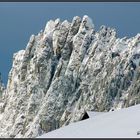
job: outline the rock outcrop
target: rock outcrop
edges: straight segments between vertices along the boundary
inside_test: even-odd
[[[79,121],[86,110],[103,111],[109,111],[112,109],[119,109],[140,103],[140,34],[138,34],[134,37],[130,38],[117,38],[115,29],[103,26],[100,27],[99,31],[95,31],[94,25],[88,16],[84,16],[82,19],[79,17],[74,17],[71,23],[66,20],[61,22],[59,18],[54,21],[50,20],[45,27],[44,31],[40,31],[38,35],[32,35],[25,50],[22,50],[14,54],[13,59],[13,65],[9,74],[7,87],[3,95],[2,94],[3,102],[0,124],[0,137],[36,137],[42,134],[53,130],[65,125],[67,125],[72,122]]]
[[[0,121],[2,118],[3,114],[3,110],[5,107],[5,102],[4,97],[5,91],[5,87],[3,83],[1,73],[0,74]],[[1,132],[1,127],[0,130]]]
[[[2,92],[3,93],[5,88],[2,80],[1,73],[0,74],[0,100],[2,96]]]

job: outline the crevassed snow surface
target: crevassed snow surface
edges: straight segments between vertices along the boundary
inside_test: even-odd
[[[140,138],[140,135],[137,135],[137,132],[140,131],[140,105],[136,105],[131,107],[123,109],[110,112],[101,114],[89,119],[74,123],[70,124],[71,125],[66,126],[45,134],[37,138]]]

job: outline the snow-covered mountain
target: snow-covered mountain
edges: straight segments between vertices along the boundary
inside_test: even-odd
[[[58,129],[48,133],[42,135],[36,138],[140,138],[140,125],[139,121],[140,113],[140,105],[137,105],[123,109],[111,112],[105,113],[99,114],[101,115],[93,116],[94,117],[83,121],[72,123],[70,125],[62,127]]]
[[[100,27],[99,31],[95,31],[92,21],[87,15],[82,18],[75,16],[70,24],[67,20],[63,21],[56,19],[55,21],[51,20],[47,23],[45,29],[40,31],[37,36],[32,34],[25,50],[21,50],[13,55],[13,65],[9,74],[7,88],[2,93],[2,97],[0,120],[0,137],[36,137],[42,134],[80,120],[85,111],[104,111],[106,112],[112,109],[116,110],[134,105],[140,103],[140,62],[140,34],[138,34],[134,37],[130,38],[125,37],[121,39],[117,37],[115,29],[103,26]]]

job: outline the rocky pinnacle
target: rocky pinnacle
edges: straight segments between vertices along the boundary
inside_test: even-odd
[[[71,23],[66,20],[62,21],[59,19],[49,21],[44,30],[42,30],[36,35],[31,35],[31,36],[25,50],[21,50],[13,55],[13,64],[10,72],[9,73],[7,87],[2,95],[0,87],[0,92],[2,100],[0,112],[0,137],[13,137],[17,138],[24,137],[36,137],[44,133],[46,133],[73,122],[79,121],[83,115],[85,111],[109,111],[112,109],[119,109],[140,103],[140,33],[131,38],[123,37],[125,38],[118,38],[115,29],[102,25],[98,31],[96,31],[91,19],[85,15],[82,19],[78,16],[74,17]]]

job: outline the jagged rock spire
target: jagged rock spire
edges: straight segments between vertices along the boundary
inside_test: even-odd
[[[25,49],[14,54],[13,59],[13,64],[9,76],[3,108],[2,118],[0,121],[0,137],[35,137],[43,133],[51,131],[60,127],[79,120],[86,110],[105,111],[109,111],[111,108],[118,109],[140,103],[139,92],[140,84],[140,73],[139,69],[140,63],[140,51],[139,35],[129,39],[125,38],[121,39],[117,38],[115,29],[103,26],[96,32],[91,19],[86,15],[81,18],[77,16],[74,17],[71,23],[66,20],[61,22],[60,19],[56,19],[55,21],[51,20],[47,23],[45,29],[41,31],[38,35],[32,35]]]

